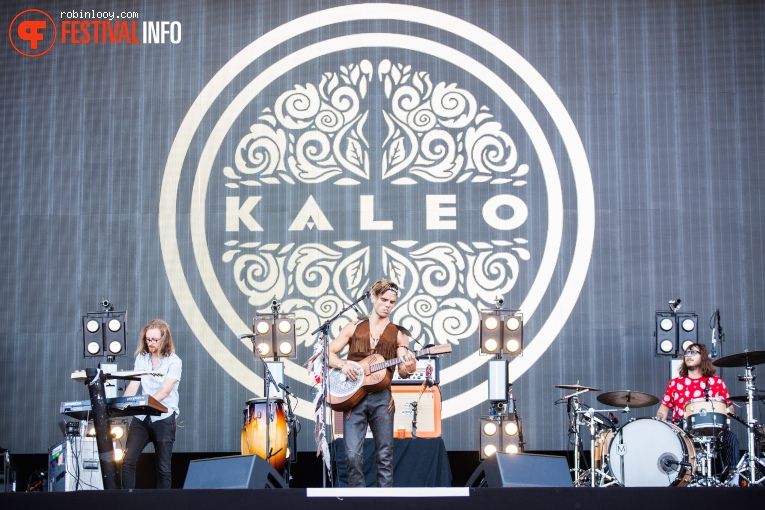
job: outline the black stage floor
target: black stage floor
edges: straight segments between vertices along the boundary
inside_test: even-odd
[[[51,493],[12,493],[0,494],[0,508],[11,509],[48,510],[52,508],[106,508],[113,510],[181,509],[185,510],[206,509],[256,508],[274,510],[308,509],[315,510],[391,510],[463,510],[467,508],[502,508],[600,510],[608,508],[628,509],[733,508],[744,509],[759,508],[765,498],[765,487],[741,488],[669,488],[474,488],[328,489],[193,489],[114,491],[90,491]]]

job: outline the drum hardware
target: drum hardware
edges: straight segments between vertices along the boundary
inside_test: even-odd
[[[754,366],[765,362],[765,351],[743,351],[745,352],[724,357],[712,362],[717,367],[745,367],[745,375],[738,378],[746,384],[747,419],[746,423],[731,414],[730,416],[744,424],[747,429],[748,449],[737,464],[735,472],[746,481],[748,485],[757,485],[765,481],[765,474],[757,478],[757,463],[765,471],[765,463],[755,455],[755,436],[757,421],[754,415],[754,401],[759,399],[760,395],[755,385]]]
[[[600,412],[611,412],[611,410],[598,411],[580,402],[579,396],[590,391],[599,391],[598,388],[583,386],[578,383],[574,385],[556,385],[557,388],[577,390],[573,394],[562,397],[557,403],[567,402],[567,411],[571,416],[569,432],[574,434],[574,466],[571,471],[574,475],[574,485],[579,487],[589,485],[593,487],[613,485],[617,482],[600,468],[601,464],[596,463],[596,445],[602,444],[600,432],[596,432],[596,428],[606,427],[611,420],[600,414]],[[580,457],[582,453],[581,428],[584,424],[589,426],[591,439],[590,466],[588,470],[583,471],[580,466]],[[612,430],[612,426],[606,430]]]
[[[695,441],[701,448],[696,455],[696,464],[699,471],[690,486],[720,486],[727,485],[714,476],[712,464],[717,455],[716,450],[716,437],[701,437]]]

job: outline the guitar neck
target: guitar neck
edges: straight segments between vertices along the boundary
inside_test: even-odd
[[[384,362],[374,364],[369,366],[371,372],[375,372],[389,367],[401,363],[406,360],[406,356],[403,356],[396,358],[384,361]],[[421,357],[429,354],[430,349],[424,349],[415,352],[415,357],[419,359]]]

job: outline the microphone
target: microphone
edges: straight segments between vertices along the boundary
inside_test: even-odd
[[[258,335],[250,333],[246,334],[243,334],[237,335],[237,339],[252,338],[254,338],[258,336]]]
[[[609,417],[615,426],[616,425],[618,424],[618,420],[616,416],[611,412],[609,410]]]
[[[290,395],[294,396],[294,395],[288,388],[288,386],[286,386],[282,383],[278,383],[277,385],[279,389],[280,389],[287,394]]]

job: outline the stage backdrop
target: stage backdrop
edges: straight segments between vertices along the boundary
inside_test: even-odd
[[[505,308],[521,310],[525,321],[523,356],[506,358],[528,451],[568,449],[566,410],[555,401],[572,392],[554,386],[579,383],[600,389],[582,397],[592,406],[601,391],[632,390],[661,396],[670,375],[669,359],[654,356],[654,313],[680,297],[682,312],[697,312],[699,340],[712,342],[709,319],[718,308],[725,341],[717,345],[720,356],[765,348],[763,266],[765,87],[765,7],[758,1],[431,1],[396,3],[283,0],[279,2],[4,2],[2,6],[2,141],[0,281],[2,300],[0,445],[18,453],[44,452],[59,439],[60,402],[87,398],[86,386],[70,379],[70,373],[105,361],[83,356],[82,316],[109,300],[127,313],[128,355],[116,358],[119,369],[131,369],[140,326],[156,316],[168,320],[183,367],[177,452],[238,452],[244,402],[263,395],[263,372],[249,339],[238,339],[274,301],[297,318],[298,358],[285,360],[285,381],[297,398],[300,451],[313,451],[315,378],[303,366],[319,339],[311,333],[364,293],[377,278],[392,278],[404,288],[391,318],[413,332],[413,345],[450,344],[454,352],[441,360],[443,437],[449,450],[478,450],[478,416],[488,413],[488,357],[478,355],[480,314],[502,296]],[[733,395],[744,394],[740,368],[720,370]],[[617,415],[621,422],[655,414],[655,406]],[[357,315],[353,308],[331,324],[332,335]]]

